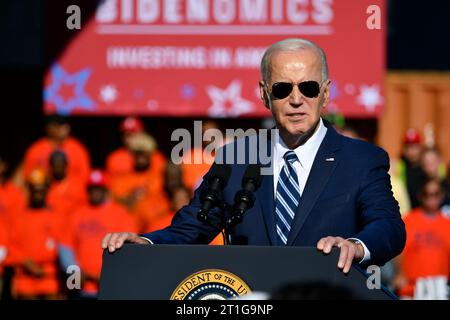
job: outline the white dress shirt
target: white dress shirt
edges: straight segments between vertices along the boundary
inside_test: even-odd
[[[300,194],[302,195],[315,158],[319,148],[326,134],[327,130],[323,123],[322,119],[320,119],[319,125],[315,133],[302,145],[293,150],[296,154],[299,161],[295,161],[293,165],[296,171],[299,180]],[[283,157],[286,152],[290,150],[278,134],[276,143],[274,144],[273,157],[273,168],[274,200],[276,196],[277,185],[280,173],[285,163],[285,161]]]
[[[297,156],[298,160],[293,165],[296,171],[299,181],[300,195],[302,195],[318,150],[326,134],[327,129],[323,123],[322,119],[320,119],[318,127],[312,136],[302,145],[293,150]],[[286,152],[290,150],[279,135],[277,135],[277,140],[274,145],[273,156],[273,175],[274,195],[274,199],[276,199],[277,185],[281,170],[285,164],[284,155]],[[366,245],[361,240],[354,238],[350,238],[347,240],[357,240],[364,247],[364,257],[360,262],[360,263],[370,259],[370,253]]]

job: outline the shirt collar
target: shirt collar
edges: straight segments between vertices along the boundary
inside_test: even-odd
[[[318,128],[314,134],[302,145],[293,150],[296,154],[302,167],[308,170],[312,168],[313,163],[318,150],[326,134],[327,130],[324,124],[322,119],[320,117]],[[278,134],[276,145],[275,143],[275,159],[274,159],[277,163],[281,162],[285,153],[290,150]]]

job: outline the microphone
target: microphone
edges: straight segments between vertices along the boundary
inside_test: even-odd
[[[253,207],[255,201],[255,197],[254,193],[259,187],[261,182],[260,165],[256,164],[250,164],[246,169],[242,179],[242,189],[236,193],[234,198],[234,202],[232,214],[228,222],[229,226],[233,226],[241,221],[244,214],[247,210]]]
[[[210,210],[214,207],[220,204],[221,197],[221,193],[224,188],[227,184],[231,174],[231,166],[227,164],[217,164],[215,161],[210,171],[209,177],[204,178],[208,183],[208,187],[201,189],[200,200],[202,205],[200,210],[198,211],[197,216],[198,219],[203,222],[207,222],[208,218],[207,216]]]

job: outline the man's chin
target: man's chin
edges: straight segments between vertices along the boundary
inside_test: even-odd
[[[304,135],[308,130],[308,129],[304,124],[302,125],[298,125],[289,127],[287,131],[288,131],[289,135],[293,136],[297,136],[300,137]]]

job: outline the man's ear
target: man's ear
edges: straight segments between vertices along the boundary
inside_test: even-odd
[[[331,80],[328,79],[324,84],[324,90],[323,97],[322,108],[324,108],[328,105],[330,97],[331,87]]]
[[[265,107],[270,110],[270,97],[268,96],[268,92],[267,92],[265,87],[265,83],[262,79],[259,83],[260,95],[260,97]]]

